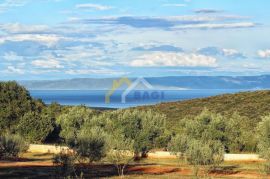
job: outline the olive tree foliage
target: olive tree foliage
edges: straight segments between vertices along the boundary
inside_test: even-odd
[[[17,122],[20,120],[23,115],[31,111],[40,112],[45,105],[44,105],[42,101],[32,99],[29,93],[26,89],[15,82],[0,82],[0,133],[3,133],[14,132],[16,127]]]
[[[81,132],[76,136],[72,136],[67,139],[67,143],[70,148],[74,150],[79,159],[92,163],[98,161],[99,161],[106,156],[107,150],[107,146],[106,135],[102,129],[100,128],[93,128],[88,131],[84,133],[85,132]]]
[[[209,140],[215,140],[220,141],[223,145],[226,152],[241,152],[248,149],[251,150],[256,146],[256,140],[254,136],[254,131],[247,122],[247,118],[243,117],[236,113],[234,113],[225,117],[219,114],[213,113],[206,109],[199,115],[192,118],[187,118],[181,121],[178,133],[179,134],[190,137],[195,139],[208,141]]]
[[[188,147],[185,153],[187,162],[193,166],[193,171],[195,176],[198,176],[199,166],[206,167],[206,172],[207,172],[212,169],[215,169],[222,161],[223,163],[224,152],[224,148],[222,144],[218,141],[207,141],[207,142],[199,140],[193,140],[195,139],[188,141]]]
[[[67,177],[71,175],[71,174],[75,174],[76,176],[75,161],[76,161],[75,156],[68,153],[61,152],[58,154],[54,155],[53,159],[53,163],[56,167],[56,178]]]
[[[254,134],[255,132],[253,127],[250,127],[253,125],[250,125],[247,118],[239,115],[240,114],[234,113],[230,116],[231,117],[225,118],[226,125],[226,129],[225,134],[227,138],[227,142],[225,145],[227,153],[228,152],[233,152],[238,153],[244,151],[255,151],[256,145],[256,137]]]
[[[121,133],[116,131],[114,134],[110,135],[108,141],[108,147],[107,160],[115,166],[119,175],[120,176],[124,176],[124,173],[125,169],[130,162],[134,159],[133,152],[134,154],[134,141],[130,139],[124,137]]]
[[[119,131],[122,136],[126,139],[133,141],[133,149],[134,153],[137,157],[141,156],[145,156],[150,150],[156,147],[158,142],[163,136],[165,129],[165,121],[166,117],[164,115],[151,111],[152,110],[146,111],[135,110],[129,109],[131,110],[118,110],[110,113],[107,117],[109,117],[111,121],[107,122],[107,129],[108,133],[112,133],[115,131]]]
[[[30,113],[26,113],[19,122],[17,129],[19,134],[24,137],[27,141],[34,143],[39,143],[44,142],[53,130],[54,130],[55,126],[54,120],[49,116],[45,114],[33,112],[28,112]]]
[[[192,138],[205,141],[213,140],[217,140],[219,141],[225,146],[228,140],[226,135],[225,133],[226,127],[226,123],[223,117],[224,116],[222,116],[218,114],[212,113],[206,109],[205,109],[201,114],[192,119],[183,121],[183,133],[191,138]]]
[[[206,141],[208,142],[197,140],[192,140],[188,142],[188,147],[186,151],[186,157],[189,164],[194,165],[211,165],[215,166],[220,164],[223,160],[224,151],[224,147],[222,145],[219,141]]]
[[[74,107],[67,108],[66,111],[57,117],[56,122],[61,130],[60,135],[63,139],[67,139],[72,137],[76,137],[78,134],[78,130],[79,132],[85,122],[91,120],[91,119],[96,112],[95,111],[84,106],[78,106]]]
[[[185,154],[189,146],[188,147],[189,143],[188,144],[189,140],[190,140],[188,136],[184,135],[179,135],[179,134],[175,136],[171,139],[171,140],[168,147],[171,152],[176,155],[181,159],[185,159]]]
[[[28,149],[28,145],[21,137],[12,135],[2,135],[4,136],[0,136],[0,159],[15,158],[17,158],[18,157],[20,153],[24,152]]]
[[[266,174],[270,174],[270,115],[263,117],[261,122],[257,125],[257,136],[258,146],[257,144],[258,151],[261,157],[265,159],[266,159],[266,161],[263,166],[263,170]]]
[[[178,154],[181,159],[185,159],[188,163],[194,166],[194,172],[197,177],[199,166],[207,166],[211,168],[217,166],[223,161],[224,153],[224,147],[227,143],[227,139],[225,135],[226,124],[223,120],[223,117],[219,115],[213,114],[207,110],[206,110],[192,120],[187,120],[183,121],[182,126],[182,132],[173,137],[169,145],[169,150],[176,154]]]
[[[261,154],[261,157],[266,158],[264,159],[270,160],[270,115],[262,118],[262,121],[258,124],[257,129],[257,133],[258,145],[257,145],[259,153]]]

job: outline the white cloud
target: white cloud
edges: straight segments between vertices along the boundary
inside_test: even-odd
[[[3,59],[7,61],[23,61],[23,57],[22,56],[18,56],[15,52],[7,52],[3,55]]]
[[[49,59],[47,60],[36,60],[32,61],[32,63],[31,64],[37,67],[42,68],[56,69],[63,68],[63,67],[60,63],[60,62],[54,59]]]
[[[28,0],[5,0],[1,3],[0,4],[0,13],[2,13],[12,8],[17,7],[24,6],[27,2],[28,4]]]
[[[127,74],[126,72],[116,71],[108,69],[104,69],[106,68],[102,69],[78,69],[76,70],[72,69],[65,72],[66,74],[73,75],[80,75],[95,74],[111,75],[123,75]]]
[[[42,43],[48,46],[54,45],[55,44],[61,39],[66,39],[63,37],[61,37],[57,35],[51,34],[21,34],[18,34],[9,36],[1,37],[0,35],[0,44],[5,42],[6,41],[13,41],[17,42],[22,41],[34,41]]]
[[[256,25],[255,23],[249,22],[241,22],[237,23],[223,23],[217,24],[213,23],[197,24],[186,25],[176,26],[172,28],[174,29],[216,29],[233,28],[246,28],[255,27]]]
[[[13,66],[8,66],[6,70],[3,72],[8,73],[15,74],[13,73],[18,74],[24,74],[25,73],[23,69],[17,68]]]
[[[12,33],[26,33],[41,32],[45,31],[49,29],[49,27],[45,25],[27,25],[16,23],[7,23],[9,24],[4,24],[0,25],[0,30],[7,31],[5,32]]]
[[[207,47],[205,48],[201,48],[196,51],[199,54],[210,56],[227,57],[236,59],[241,58],[239,59],[246,58],[246,56],[242,53],[235,49],[231,49],[215,47]]]
[[[81,9],[87,9],[98,10],[102,11],[111,9],[114,7],[108,6],[97,4],[78,4],[77,6],[76,4],[76,8]]]
[[[238,50],[232,49],[222,49],[222,52],[224,56],[231,57],[244,57],[244,55],[240,52]]]
[[[39,69],[37,70],[30,70],[30,73],[36,75],[44,74],[48,73],[46,74],[51,73],[57,73],[61,71],[57,70],[53,69],[54,70],[50,69],[42,69],[44,70]]]
[[[199,10],[194,10],[195,13],[204,14],[214,13],[218,13],[223,12],[223,11],[215,9],[197,9]]]
[[[257,53],[260,58],[270,58],[270,49],[266,49],[268,50],[259,50]]]
[[[184,4],[164,4],[161,6],[170,7],[186,7],[188,5]]]
[[[156,53],[146,54],[141,56],[131,62],[131,66],[140,67],[162,66],[173,67],[179,66],[186,67],[200,67],[198,66],[212,67],[216,66],[216,59],[213,57],[202,55],[195,54],[177,53],[173,53],[165,52],[167,53],[161,52],[154,52]]]

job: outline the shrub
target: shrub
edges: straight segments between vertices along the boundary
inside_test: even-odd
[[[19,154],[27,150],[28,149],[28,145],[25,143],[23,139],[18,136],[12,136],[7,135],[3,136],[0,136],[0,159],[15,158],[16,158],[20,155]]]
[[[106,154],[106,139],[105,135],[102,130],[98,128],[95,128],[90,130],[87,134],[82,133],[77,137],[72,137],[67,140],[67,143],[70,148],[72,148],[81,159],[85,159],[90,163],[101,160]]]
[[[109,148],[107,156],[107,160],[113,164],[114,164],[117,169],[119,176],[124,176],[124,171],[127,166],[133,159],[133,149],[134,141],[131,140],[126,138],[122,135],[119,133],[115,132],[115,134],[111,135],[109,139]]]
[[[254,130],[251,125],[248,124],[248,119],[236,113],[234,113],[230,118],[226,120],[226,129],[225,133],[228,139],[226,144],[225,145],[227,152],[241,152],[245,150],[252,151],[254,151],[254,149],[256,145],[256,137],[254,137]]]
[[[30,112],[26,114],[25,114],[20,121],[18,127],[18,131],[27,141],[32,142],[44,142],[49,135],[54,129],[55,128],[55,124],[53,120],[47,115],[42,114],[34,112]]]
[[[261,122],[258,124],[257,129],[257,137],[258,143],[257,148],[258,146],[258,151],[261,157],[265,159],[266,159],[266,161],[263,165],[263,172],[267,174],[270,174],[270,115],[263,117]]]
[[[61,153],[54,155],[53,160],[53,164],[58,166],[61,167],[56,169],[61,169],[56,171],[58,173],[56,173],[58,177],[67,176],[72,175],[70,174],[75,173],[75,160],[74,156],[71,155],[66,153],[61,152]]]
[[[189,141],[187,150],[186,151],[186,157],[189,164],[194,165],[218,165],[223,161],[224,149],[221,143],[217,141],[213,141],[209,142],[206,143],[198,140],[193,140]]]
[[[226,124],[223,120],[222,116],[210,113],[210,112],[206,110],[192,120],[183,121],[182,125],[182,129],[181,133],[172,138],[169,146],[171,151],[176,154],[180,154],[180,157],[185,159],[189,164],[193,165],[194,173],[197,177],[198,174],[199,166],[209,167],[209,169],[214,168],[220,164],[223,160],[224,156],[224,145],[227,144],[227,140],[225,136]]]
[[[39,101],[33,100],[30,95],[28,91],[23,87],[19,85],[15,82],[0,82],[0,120],[0,133],[3,132],[14,132],[15,128],[16,125],[23,115],[31,111],[36,111],[40,110],[40,108],[44,107],[44,104]]]
[[[90,120],[95,113],[94,111],[86,107],[82,106],[78,106],[76,107],[72,107],[68,108],[65,112],[58,116],[56,121],[60,128],[61,128],[60,137],[64,138],[62,139],[67,139],[75,136],[76,137],[77,136],[79,131],[85,123],[85,122]]]
[[[258,145],[257,145],[259,153],[260,153],[261,157],[262,157],[270,161],[270,115],[262,118],[262,121],[258,124],[257,129],[257,135]]]
[[[185,152],[187,151],[188,147],[188,142],[189,140],[187,136],[185,135],[177,135],[173,137],[170,142],[168,147],[169,151],[170,151],[174,154],[179,156],[178,157],[181,159],[184,158]]]
[[[210,169],[214,169],[223,161],[224,155],[224,148],[220,142],[216,141],[211,141],[206,143],[198,140],[192,140],[188,142],[188,146],[187,150],[185,154],[187,160],[189,164],[193,165],[193,169],[195,176],[197,176],[199,167],[200,166],[209,167],[205,170],[207,170],[207,173]]]
[[[149,151],[159,145],[160,141],[164,135],[165,127],[165,122],[166,118],[164,115],[151,111],[128,110],[119,110],[114,112],[113,111],[111,118],[112,122],[111,133],[112,133],[116,130],[120,130],[121,134],[126,138],[130,140],[134,141],[133,150],[137,159],[141,156],[143,157],[146,156]]]

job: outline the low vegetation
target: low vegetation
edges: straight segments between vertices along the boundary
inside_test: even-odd
[[[14,159],[18,158],[19,154],[23,153],[24,152],[28,149],[28,146],[22,138],[18,136],[12,135],[2,135],[4,136],[0,136],[0,160],[5,159]]]
[[[269,114],[270,110],[270,90],[263,90],[259,91],[242,92],[234,94],[227,94],[210,97],[205,98],[182,101],[175,102],[163,103],[156,105],[144,107],[137,107],[140,109],[151,109],[154,111],[167,115],[167,125],[173,129],[175,129],[175,123],[179,122],[189,116],[192,117],[199,115],[205,108],[209,109],[211,112],[225,116],[230,116],[235,113],[238,114],[246,119],[246,124],[255,128],[257,123],[261,121],[261,117]]]

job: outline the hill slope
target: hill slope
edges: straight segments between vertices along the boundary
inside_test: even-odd
[[[238,112],[242,116],[247,117],[250,124],[256,126],[257,122],[260,121],[261,116],[265,115],[270,114],[270,90],[265,90],[263,91],[248,92],[244,92],[233,94],[228,94],[211,97],[206,98],[189,100],[185,101],[177,102],[163,103],[156,105],[145,107],[138,107],[142,109],[146,108],[150,108],[156,111],[166,114],[168,119],[168,125],[172,127],[179,121],[183,119],[188,116],[194,116],[200,114],[203,109],[206,108],[213,112],[219,113],[225,115],[229,115],[235,113],[233,112]]]

